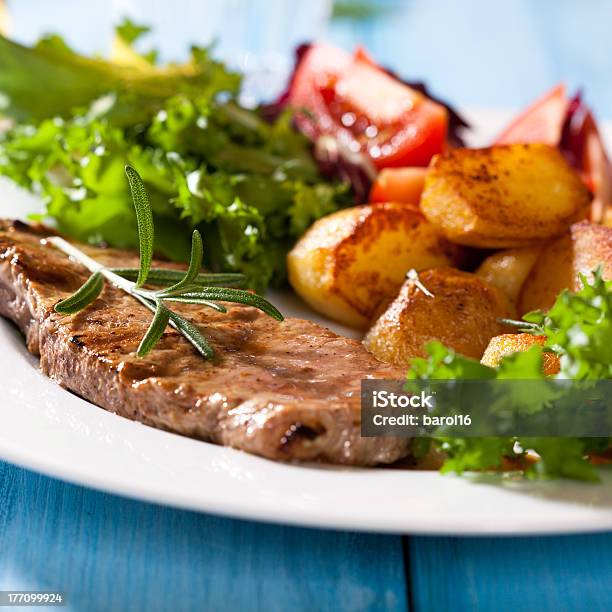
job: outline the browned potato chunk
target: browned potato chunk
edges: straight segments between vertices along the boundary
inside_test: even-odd
[[[426,356],[425,346],[432,340],[438,340],[447,346],[466,356],[480,359],[491,338],[506,331],[507,327],[498,322],[498,318],[507,318],[509,314],[504,295],[495,287],[473,274],[449,268],[435,268],[419,274],[420,282],[433,296],[427,295],[414,280],[407,280],[396,299],[381,316],[367,334],[364,340],[365,346],[380,360],[402,366],[408,365],[412,357]]]
[[[427,221],[416,206],[388,203],[348,208],[320,219],[306,232],[289,254],[287,259],[289,280],[295,291],[318,312],[347,325],[365,329],[375,314],[395,297],[405,278],[406,272],[412,268],[418,270],[457,263],[461,249],[447,241],[439,230]]]
[[[507,297],[511,305],[516,308],[522,287],[544,247],[537,246],[518,249],[509,249],[492,254],[484,260],[476,271],[476,274],[502,291]]]
[[[505,334],[493,337],[490,341],[481,360],[482,364],[492,367],[498,366],[502,358],[513,353],[525,351],[535,345],[543,346],[545,341],[545,336],[540,336],[524,333],[518,333],[516,334]],[[545,375],[553,375],[559,372],[560,368],[559,357],[553,353],[547,352],[543,352],[543,371]]]
[[[588,212],[591,195],[580,178],[556,148],[541,144],[517,144],[478,149],[455,149],[434,158],[426,177],[421,207],[426,217],[434,224],[440,227],[451,241],[476,247],[497,248],[524,246],[561,235],[572,223],[585,217]]]
[[[547,246],[542,253],[525,282],[519,301],[519,313],[523,314],[532,310],[541,309],[546,310],[552,306],[559,293],[565,289],[575,291],[581,288],[579,273],[590,276],[592,271],[600,265],[603,267],[604,278],[612,280],[612,228],[585,222],[574,224],[566,235]]]

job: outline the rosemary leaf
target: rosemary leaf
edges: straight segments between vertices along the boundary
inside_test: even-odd
[[[196,298],[214,301],[222,301],[239,303],[255,307],[261,310],[278,321],[283,321],[284,317],[272,304],[260,296],[243,290],[230,288],[214,287],[204,287],[195,292],[182,293],[180,297],[187,298]]]
[[[170,311],[170,318],[177,330],[181,332],[191,343],[205,359],[212,359],[214,356],[214,350],[208,342],[200,332],[196,326],[176,313]]]
[[[160,297],[166,293],[176,292],[188,286],[192,285],[198,275],[202,265],[203,249],[203,245],[201,236],[199,230],[194,230],[192,236],[192,246],[189,266],[187,271],[178,283],[159,293]]]
[[[104,279],[100,272],[96,272],[90,276],[88,280],[71,296],[61,301],[55,305],[55,311],[62,314],[73,314],[83,309],[97,298],[100,294],[104,286]]]
[[[199,273],[193,280],[193,284],[197,286],[210,286],[210,285],[227,287],[238,286],[243,286],[246,282],[246,276],[239,273]],[[161,268],[150,268],[147,279],[147,283],[154,285],[169,286],[178,283],[185,275],[184,271]],[[139,270],[136,268],[112,268],[111,271],[127,280],[136,281],[138,277]]]
[[[136,287],[141,287],[146,282],[151,265],[153,254],[154,228],[152,210],[147,191],[139,174],[130,166],[126,164],[125,169],[130,187],[137,218],[139,238],[140,262],[140,267],[138,276],[136,282]]]
[[[137,350],[137,357],[141,358],[148,354],[161,337],[169,323],[170,317],[170,312],[161,301],[157,301],[155,314],[151,323]]]

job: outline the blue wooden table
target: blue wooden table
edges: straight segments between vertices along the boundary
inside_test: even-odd
[[[439,538],[386,536],[311,530],[258,524],[169,509],[128,500],[56,481],[0,462],[0,589],[61,589],[67,593],[69,610],[450,610],[604,610],[612,604],[612,534],[546,538]],[[600,117],[612,119],[612,35],[612,3],[600,0],[579,3],[571,0],[489,2],[462,0],[379,2],[377,10],[366,20],[334,20],[326,33],[329,39],[348,48],[362,41],[378,59],[411,77],[426,77],[436,92],[463,105],[520,106],[562,78],[572,87],[585,86],[588,99]],[[22,18],[29,16],[45,29],[58,29],[58,8],[66,2],[49,3],[20,0],[18,12],[25,38],[32,33]],[[255,27],[265,28],[266,15]]]

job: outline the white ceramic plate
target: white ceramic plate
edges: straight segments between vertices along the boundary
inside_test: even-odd
[[[509,480],[495,476],[458,478],[433,472],[392,469],[362,469],[280,464],[231,449],[220,447],[160,431],[108,413],[58,387],[38,371],[38,361],[27,353],[21,335],[5,321],[0,323],[0,458],[70,482],[136,498],[178,507],[245,518],[320,527],[391,532],[440,534],[511,534],[580,532],[612,529],[612,471],[602,471],[603,485],[593,485],[561,481],[538,483]],[[22,216],[40,205],[36,200],[4,182],[0,187],[0,216]],[[509,114],[481,111],[468,114],[481,129],[474,135],[473,144],[485,143]],[[285,314],[312,318],[342,333],[350,333],[315,316],[292,295],[274,295],[274,300]],[[612,144],[612,124],[607,131],[608,142]]]

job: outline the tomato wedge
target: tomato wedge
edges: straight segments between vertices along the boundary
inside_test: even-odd
[[[559,144],[569,105],[565,87],[562,83],[553,88],[532,104],[522,113],[499,135],[494,144],[539,143],[555,146]]]
[[[390,202],[412,204],[418,204],[423,190],[427,169],[422,167],[406,167],[404,168],[386,168],[381,170],[373,184],[370,193],[369,201],[373,203]]]
[[[444,107],[397,80],[381,68],[360,48],[354,55],[324,44],[314,44],[304,55],[295,73],[288,96],[288,102],[296,111],[296,121],[301,131],[314,141],[323,135],[333,135],[341,145],[352,151],[366,153],[377,168],[408,166],[426,166],[433,155],[445,150],[448,127],[448,113]]]

